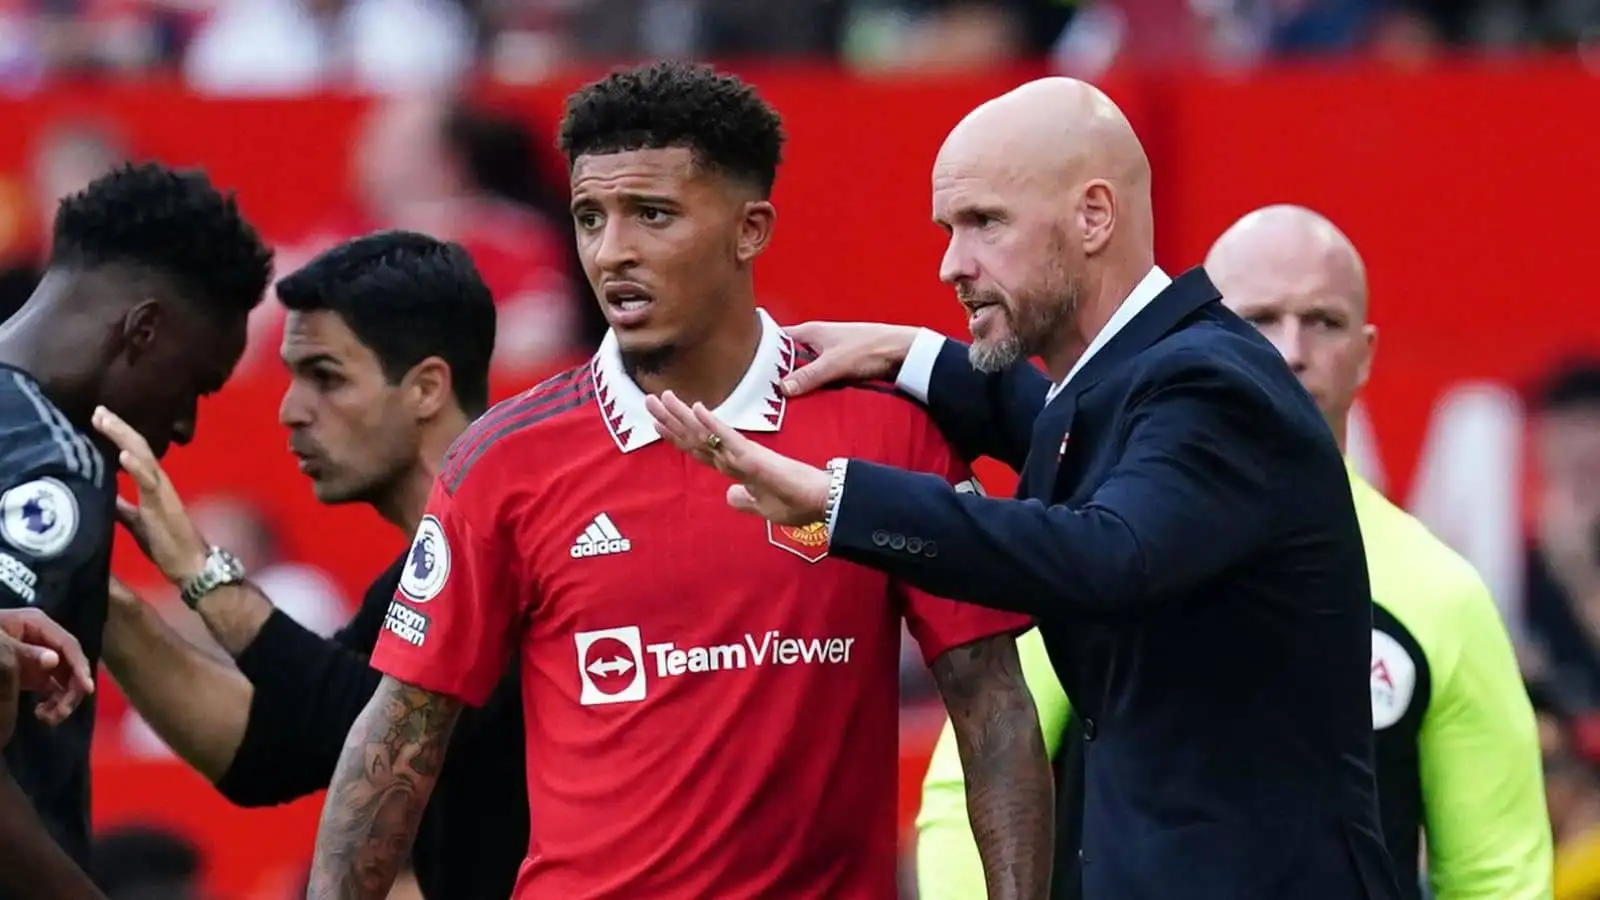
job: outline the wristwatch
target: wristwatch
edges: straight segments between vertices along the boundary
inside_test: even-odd
[[[241,561],[229,551],[217,546],[210,546],[200,572],[184,581],[180,586],[181,598],[189,608],[194,609],[200,600],[218,588],[227,585],[240,583],[245,580],[246,570]]]

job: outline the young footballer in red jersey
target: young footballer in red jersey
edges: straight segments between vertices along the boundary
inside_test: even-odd
[[[1048,760],[1012,640],[1027,620],[928,596],[830,556],[822,524],[776,527],[731,510],[719,498],[722,479],[658,437],[644,397],[666,389],[716,408],[725,421],[778,451],[820,464],[846,444],[852,454],[966,481],[971,476],[918,406],[889,390],[859,385],[786,401],[777,385],[805,353],[755,303],[750,268],[772,234],[771,190],[783,140],[777,115],[742,82],[700,66],[661,64],[613,74],[570,97],[562,129],[581,258],[613,329],[593,360],[491,410],[456,443],[435,488],[372,663],[388,676],[351,732],[322,816],[309,898],[385,897],[436,779],[461,704],[481,704],[508,666],[520,665],[526,715],[531,844],[513,897],[570,900],[891,900],[896,897],[897,665],[901,621],[910,626],[941,687],[968,772],[968,802],[992,898],[1044,898],[1048,892],[1052,804]],[[938,546],[906,544],[904,551],[935,556]]]

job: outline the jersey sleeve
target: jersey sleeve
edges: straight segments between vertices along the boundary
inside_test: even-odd
[[[967,813],[964,775],[951,724],[946,721],[934,750],[923,785],[922,801],[916,822],[917,833],[916,862],[919,897],[923,900],[964,900],[985,896],[986,887],[982,863]],[[1057,678],[1039,632],[1033,628],[1018,640],[1018,650],[1025,678],[1035,702],[1048,753],[1054,760],[1066,730],[1070,704]]]
[[[505,669],[516,644],[520,593],[496,523],[474,521],[461,498],[436,482],[410,550],[371,659],[372,666],[397,680],[477,706],[484,704]]]
[[[36,606],[50,612],[64,602],[75,572],[99,553],[110,539],[112,525],[104,492],[80,476],[64,473],[26,477],[0,495],[0,607]]]
[[[919,646],[925,662],[930,664],[950,649],[992,636],[1004,634],[1019,634],[1033,625],[1029,617],[936,597],[906,584],[898,588],[904,600],[904,611],[908,627]],[[909,468],[917,471],[941,474],[960,492],[984,493],[969,465],[959,457],[926,416],[920,412],[912,433],[913,440]]]
[[[1474,575],[1455,579],[1450,588],[1457,595],[1446,598],[1452,616],[1438,623],[1457,638],[1446,659],[1430,660],[1437,680],[1418,738],[1430,880],[1436,900],[1534,900],[1551,896],[1553,872],[1552,838],[1546,807],[1536,720],[1519,673],[1512,645],[1486,586]]]

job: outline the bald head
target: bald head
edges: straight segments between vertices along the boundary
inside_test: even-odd
[[[1351,240],[1327,218],[1308,208],[1292,205],[1274,205],[1248,213],[1222,234],[1213,245],[1204,263],[1207,271],[1226,298],[1230,295],[1229,284],[1249,292],[1250,280],[1264,273],[1281,281],[1296,275],[1302,282],[1316,281],[1323,289],[1332,292],[1352,306],[1363,322],[1366,316],[1367,287],[1364,263]]]
[[[1275,345],[1319,405],[1342,447],[1348,413],[1369,373],[1377,330],[1367,322],[1367,288],[1364,264],[1350,239],[1324,216],[1300,206],[1277,205],[1250,212],[1220,236],[1206,258],[1205,268],[1230,308],[1257,327]]]
[[[1063,76],[1034,80],[977,107],[952,130],[940,152],[940,160],[993,159],[1003,161],[1020,175],[1063,190],[1091,178],[1103,178],[1127,187],[1142,183],[1148,190],[1149,164],[1144,149],[1124,114],[1108,96],[1093,85]]]
[[[1127,118],[1107,95],[1083,81],[1057,77],[1034,80],[977,107],[953,129],[940,149],[933,171],[933,218],[951,237],[941,268],[941,280],[953,285],[972,317],[974,364],[989,370],[1026,356],[1041,356],[1052,374],[1063,375],[1154,262],[1149,161]]]

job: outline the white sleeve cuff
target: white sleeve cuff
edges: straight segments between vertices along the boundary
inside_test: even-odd
[[[946,340],[942,335],[925,328],[919,330],[908,351],[896,378],[896,387],[923,403],[927,403],[934,366]]]

